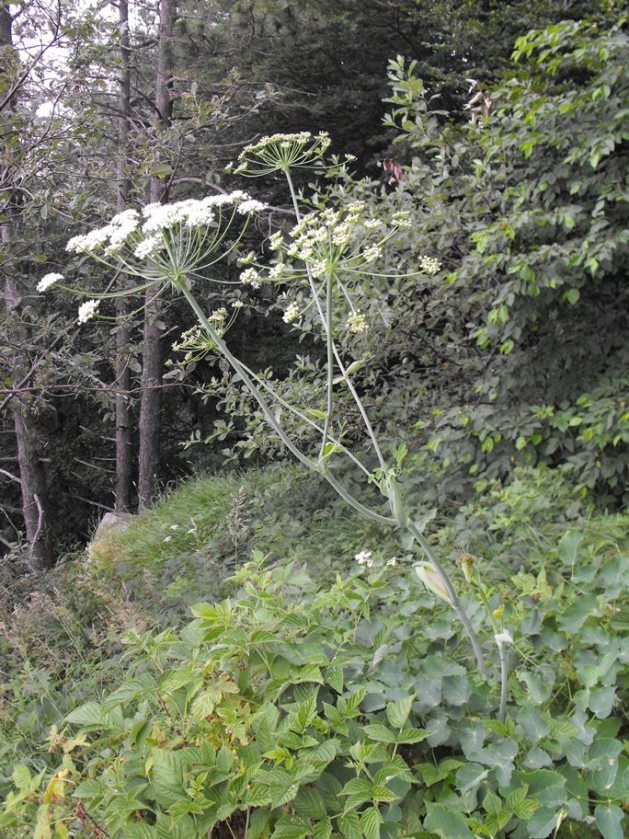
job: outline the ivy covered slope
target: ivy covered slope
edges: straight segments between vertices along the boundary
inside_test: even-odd
[[[559,837],[622,839],[628,824],[624,812],[629,791],[629,761],[626,748],[627,650],[624,640],[629,619],[625,582],[629,570],[628,517],[593,515],[554,472],[518,471],[509,485],[481,496],[447,524],[435,525],[429,539],[441,555],[456,562],[455,582],[480,636],[491,669],[489,680],[478,676],[475,660],[449,605],[419,582],[411,555],[398,550],[374,526],[358,531],[353,516],[323,502],[320,555],[329,557],[323,574],[318,556],[300,563],[300,538],[287,534],[287,519],[251,517],[240,548],[258,545],[250,561],[238,560],[229,598],[196,603],[192,621],[150,631],[130,630],[123,635],[124,662],[100,664],[105,680],[83,663],[82,675],[65,679],[66,712],[56,716],[48,704],[52,728],[35,736],[22,730],[20,710],[39,701],[22,689],[30,675],[13,676],[14,695],[4,710],[4,736],[21,742],[3,773],[2,835],[12,839],[24,836],[200,839],[207,836],[392,838]],[[197,528],[184,528],[178,494],[136,525],[136,569],[199,549]],[[276,469],[273,480],[243,477],[243,492],[266,485],[261,493],[298,512],[311,510],[318,491],[310,479],[296,486]],[[509,657],[506,720],[496,721],[501,689],[495,680],[502,648]],[[189,502],[208,498],[211,481],[183,490],[191,520],[200,523],[204,513]],[[107,556],[92,555],[92,575],[105,585],[117,544],[112,535]],[[119,538],[117,562],[128,562],[133,547],[127,534]],[[151,535],[160,544],[161,560],[145,552]],[[216,524],[225,531],[227,509],[216,509]],[[155,584],[152,601],[159,604],[164,593]],[[132,606],[143,611],[142,596]],[[272,546],[275,559],[263,555]],[[294,559],[278,559],[282,550]]]

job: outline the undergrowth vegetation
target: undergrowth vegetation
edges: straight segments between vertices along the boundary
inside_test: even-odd
[[[293,468],[279,468],[228,478],[204,479],[186,484],[122,533],[110,532],[93,544],[88,561],[68,564],[30,606],[3,618],[3,645],[10,664],[0,712],[2,835],[139,838],[220,836],[329,837],[589,837],[621,839],[629,773],[626,749],[627,654],[623,639],[629,624],[627,516],[598,514],[551,470],[518,470],[507,486],[495,485],[447,520],[433,519],[429,538],[448,563],[494,674],[505,650],[509,667],[506,717],[499,723],[500,684],[482,678],[449,606],[422,585],[414,571],[415,554],[397,547],[388,533],[342,509],[312,480],[300,481]],[[30,646],[35,611],[48,647]],[[514,643],[502,649],[493,639],[507,625]],[[196,594],[192,621],[182,619],[186,603]],[[198,578],[202,560],[208,563],[202,583]]]

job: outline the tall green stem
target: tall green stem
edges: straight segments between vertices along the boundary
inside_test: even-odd
[[[326,287],[326,337],[327,359],[327,386],[326,409],[319,459],[323,462],[329,431],[333,407],[334,367],[334,347],[331,324],[332,322],[332,304],[333,276],[331,272],[328,272]]]
[[[239,376],[262,410],[266,420],[290,452],[306,467],[320,474],[317,464],[297,448],[288,437],[274,415],[270,406],[252,378],[229,349],[225,341],[220,337],[188,288],[182,284],[181,291],[203,327],[210,336],[222,354]],[[358,501],[326,470],[323,475],[328,482],[343,499],[358,512],[365,517],[377,523],[390,526],[395,524],[395,520],[381,515],[366,507]]]
[[[482,650],[475,631],[445,570],[435,555],[427,541],[411,521],[407,522],[407,528],[441,578],[447,591],[453,609],[463,624],[473,649],[478,664],[479,670],[484,677],[488,677],[488,672]]]

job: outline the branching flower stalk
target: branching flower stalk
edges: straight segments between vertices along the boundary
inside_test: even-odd
[[[353,240],[352,234],[361,224],[365,231],[377,230],[381,226],[379,220],[362,217],[365,209],[358,201],[342,212],[330,210],[310,214],[303,220],[291,173],[291,159],[303,152],[303,134],[292,156],[285,154],[291,139],[288,134],[281,143],[276,135],[246,149],[241,155],[243,162],[237,171],[250,177],[282,171],[286,179],[298,225],[290,233],[294,241],[283,250],[288,259],[296,258],[304,265],[301,269],[288,262],[280,263],[283,270],[273,276],[294,281],[305,273],[314,303],[325,334],[327,362],[326,412],[319,459],[319,472],[326,464],[325,455],[333,408],[334,361],[359,411],[384,478],[380,486],[387,497],[395,522],[402,532],[408,531],[425,555],[443,583],[449,603],[461,621],[471,642],[480,672],[486,677],[488,673],[479,640],[448,575],[420,531],[411,521],[393,470],[384,457],[374,430],[361,399],[344,365],[333,336],[333,287],[336,282],[355,315],[350,293],[340,279],[340,274],[378,276],[388,276],[374,271],[372,263],[378,258],[384,245],[399,229],[409,223],[407,216],[400,214],[392,219],[392,229],[374,245],[365,247],[364,242]],[[437,261],[426,256],[422,260],[422,270],[431,276],[441,268]],[[316,277],[323,274],[325,283],[325,309],[322,304]],[[264,160],[260,171],[251,162],[257,156]],[[312,155],[323,156],[317,143],[312,143]],[[274,249],[281,253],[283,249],[278,239]]]
[[[216,349],[226,360],[259,406],[266,421],[287,449],[302,465],[320,474],[347,503],[362,516],[378,524],[396,527],[410,533],[443,587],[447,600],[461,621],[471,642],[480,672],[488,676],[482,649],[449,576],[412,520],[397,482],[399,463],[394,466],[384,456],[364,404],[351,378],[365,360],[345,363],[334,335],[341,331],[358,334],[368,331],[369,323],[354,302],[352,284],[362,277],[387,277],[375,269],[386,243],[411,223],[406,213],[398,213],[386,222],[370,216],[366,204],[356,201],[339,210],[328,209],[302,215],[290,170],[318,162],[329,146],[328,136],[303,134],[276,135],[244,149],[236,172],[254,177],[279,172],[285,174],[297,221],[287,240],[280,231],[271,237],[271,248],[277,256],[271,269],[255,264],[255,253],[244,258],[240,281],[256,287],[265,282],[305,283],[323,332],[326,349],[325,412],[312,412],[323,421],[321,426],[274,391],[272,387],[233,355],[224,336],[235,315],[223,309],[207,315],[192,290],[197,283],[210,281],[230,282],[207,276],[210,269],[238,249],[253,216],[266,207],[243,192],[145,207],[142,214],[126,209],[101,229],[71,239],[67,247],[70,252],[91,257],[110,267],[141,278],[147,286],[154,285],[158,295],[168,285],[184,296],[196,317],[201,330],[187,333],[180,346],[192,355]],[[333,431],[335,385],[345,385],[360,415],[378,465],[376,472],[370,471]],[[343,452],[371,481],[376,482],[387,501],[392,515],[383,515],[362,503],[337,480],[330,467],[330,458]],[[272,406],[278,403],[322,435],[317,458],[293,443]],[[63,278],[59,275],[48,275],[39,282],[42,292]],[[83,311],[94,316],[101,295],[93,294],[94,299]],[[424,272],[431,274],[440,269],[435,260],[425,260]],[[292,309],[288,320],[301,317],[298,309]]]

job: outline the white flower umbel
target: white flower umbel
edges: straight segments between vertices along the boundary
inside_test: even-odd
[[[80,236],[73,237],[65,248],[70,252],[89,255],[114,269],[121,269],[129,275],[139,277],[151,284],[160,285],[167,281],[177,288],[195,278],[205,278],[207,269],[236,250],[254,214],[263,211],[266,206],[239,189],[229,194],[208,196],[201,199],[188,199],[167,204],[150,204],[144,207],[141,216],[136,210],[127,210],[115,216],[108,225]]]
[[[368,551],[362,551],[354,556],[355,561],[360,565],[364,565],[369,568],[373,567],[372,552]]]
[[[331,142],[328,133],[322,132],[313,136],[309,131],[300,133],[278,134],[262,138],[258,143],[247,145],[239,155],[239,164],[234,171],[238,174],[253,177],[257,177],[280,171],[286,173],[293,169],[311,165],[323,157]]]
[[[441,268],[441,263],[437,259],[426,256],[422,256],[420,260],[420,267],[422,272],[430,276],[433,276],[439,272]]]
[[[366,334],[369,330],[369,325],[366,316],[358,311],[350,315],[347,320],[347,327],[350,332],[356,334]]]
[[[60,273],[52,272],[43,276],[38,283],[35,289],[39,292],[43,292],[59,281],[64,281],[64,276]]]
[[[300,318],[300,310],[298,304],[292,301],[287,308],[284,313],[283,318],[284,323],[289,324],[294,322]]]
[[[92,299],[81,304],[78,310],[78,323],[83,324],[94,317],[100,304],[100,301]]]

